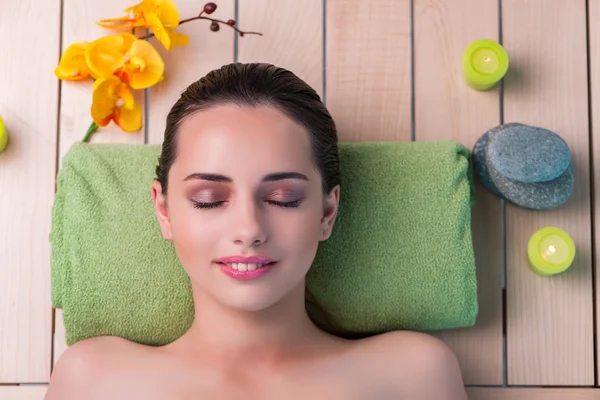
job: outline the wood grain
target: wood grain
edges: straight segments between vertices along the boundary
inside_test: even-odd
[[[289,70],[309,84],[323,97],[323,0],[284,1],[278,0],[239,0],[239,20],[245,29],[262,32],[263,36],[248,35],[238,40],[238,61],[243,62],[267,62]]]
[[[49,238],[56,158],[56,140],[58,83],[52,72],[58,60],[60,16],[60,2],[52,0],[24,0],[20,2],[3,2],[0,14],[0,48],[4,57],[0,70],[0,113],[9,135],[9,145],[0,155],[0,299],[0,383],[45,382],[49,379],[50,367],[52,315],[50,297],[50,251]],[[43,26],[43,30],[35,28]]]
[[[47,389],[46,385],[26,386],[16,386],[0,386],[0,400],[43,400],[45,396]]]
[[[596,400],[600,399],[600,389],[572,389],[562,388],[558,389],[526,388],[473,388],[467,390],[469,400],[568,400]]]
[[[589,138],[586,55],[586,0],[563,1],[559,0],[503,0],[502,15],[504,44],[513,64],[506,78],[504,107],[506,122],[518,122],[547,128],[562,136],[570,147],[576,172],[574,191],[568,203],[554,210],[535,212],[508,205],[506,210],[507,226],[507,323],[508,385],[594,385],[594,352],[592,290]],[[526,250],[529,238],[536,230],[549,225],[561,227],[572,235],[577,247],[577,256],[570,270],[558,276],[542,277],[531,272],[527,265]]]
[[[326,104],[337,124],[340,141],[411,141],[411,77],[410,0],[380,0],[371,2],[359,0],[328,0],[326,4]]]
[[[598,271],[600,244],[600,238],[598,235],[600,228],[600,184],[597,179],[600,179],[600,159],[597,158],[600,153],[600,0],[589,0],[588,5],[589,37],[589,47],[590,83],[591,107],[590,111],[591,115],[592,149],[594,155],[593,166],[594,188],[594,220],[593,220],[595,236],[595,256],[593,264],[595,269],[596,287],[595,299],[596,309],[596,332],[600,332],[600,318],[598,318],[598,312],[600,309],[600,277]],[[597,366],[596,364],[597,381],[600,381],[600,353],[598,353],[600,346],[600,337],[596,335]]]
[[[430,141],[452,139],[472,149],[479,137],[500,122],[499,93],[498,88],[485,92],[479,92],[472,89],[464,82],[462,75],[462,55],[467,46],[473,41],[483,37],[497,40],[498,32],[497,0],[416,0],[414,12],[415,38],[415,141]],[[471,328],[438,332],[433,332],[453,349],[459,360],[466,385],[497,385],[503,382],[503,363],[502,280],[500,199],[493,195],[477,183],[476,190],[476,204],[472,213],[472,234],[476,260],[478,282],[479,314],[475,326]]]
[[[177,31],[190,37],[189,43],[180,47],[175,47],[168,51],[153,37],[151,41],[162,56],[165,63],[165,79],[149,89],[148,126],[148,144],[159,144],[163,142],[166,118],[171,108],[185,89],[192,83],[198,80],[212,70],[234,61],[234,31],[226,25],[221,25],[219,32],[212,32],[209,28],[211,22],[204,20],[196,20],[180,25]],[[195,0],[177,0],[176,4],[180,14],[180,19],[190,18],[199,14],[205,2],[199,2]],[[235,17],[235,11],[234,0],[219,0],[213,2],[217,5],[217,9],[210,17],[226,21]]]

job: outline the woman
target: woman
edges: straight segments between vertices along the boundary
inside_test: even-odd
[[[78,342],[65,351],[54,369],[46,399],[340,399],[466,399],[458,362],[445,344],[429,335],[411,332],[393,332],[358,340],[348,340],[322,332],[310,320],[305,309],[305,278],[320,243],[330,236],[336,217],[340,195],[340,178],[336,126],[316,91],[289,71],[266,64],[230,64],[212,72],[188,87],[169,113],[162,150],[151,191],[157,217],[164,239],[172,241],[180,260],[192,282],[196,314],[191,328],[177,341],[162,347],[142,346],[117,337],[100,337]]]

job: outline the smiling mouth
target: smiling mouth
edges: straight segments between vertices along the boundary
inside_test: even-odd
[[[266,266],[269,266],[275,264],[275,262],[267,263],[267,264],[245,263],[227,263],[217,262],[217,264],[224,266],[226,266],[234,270],[243,272],[248,271],[252,271],[263,268]]]

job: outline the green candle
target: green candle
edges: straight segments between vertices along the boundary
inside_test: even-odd
[[[487,90],[493,88],[505,75],[509,66],[509,59],[507,54],[503,47],[498,43],[488,39],[481,39],[470,44],[465,51],[463,55],[463,76],[468,85],[474,89],[479,90]]]
[[[8,141],[8,135],[5,128],[4,123],[1,117],[0,118],[0,152],[1,152],[7,147]]]
[[[528,244],[528,260],[530,268],[536,273],[543,276],[551,276],[562,272],[569,268],[574,259],[576,251],[573,239],[564,231],[556,227],[546,227],[539,230],[532,235]]]

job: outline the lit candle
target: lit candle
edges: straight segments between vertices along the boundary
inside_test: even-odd
[[[468,85],[474,89],[479,90],[487,90],[493,88],[505,75],[509,66],[509,58],[503,47],[498,43],[488,39],[482,39],[473,42],[468,46],[463,55],[463,76]]]
[[[0,152],[1,152],[7,147],[8,141],[8,135],[5,128],[4,123],[1,117],[0,118]]]
[[[530,268],[539,275],[546,276],[551,276],[562,272],[569,268],[574,259],[576,251],[573,239],[564,231],[556,227],[546,227],[539,230],[532,235],[528,244],[528,259]]]

